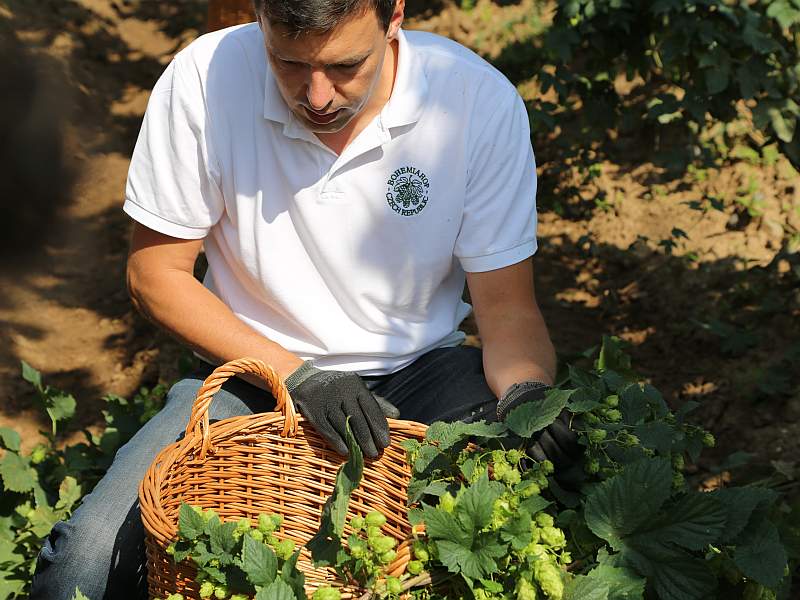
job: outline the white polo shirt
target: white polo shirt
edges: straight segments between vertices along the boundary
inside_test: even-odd
[[[172,237],[203,240],[209,266],[204,284],[252,328],[318,367],[378,375],[396,371],[431,349],[460,343],[464,336],[456,329],[472,308],[461,300],[466,272],[491,271],[529,258],[536,250],[535,170],[526,109],[514,87],[492,66],[459,44],[427,32],[400,32],[398,66],[392,97],[380,113],[339,156],[324,145],[293,116],[281,97],[267,61],[261,31],[255,23],[203,35],[176,56],[154,87],[130,166],[123,209],[141,224]]]

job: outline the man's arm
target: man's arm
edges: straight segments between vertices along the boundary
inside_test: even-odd
[[[219,364],[246,356],[260,359],[274,368],[283,379],[300,366],[303,360],[254,330],[235,316],[231,309],[193,277],[194,264],[202,246],[202,240],[186,240],[167,236],[136,223],[133,232],[127,266],[127,282],[130,295],[135,306],[141,313],[199,354]],[[264,384],[252,376],[245,379],[263,388]]]
[[[532,260],[525,260],[516,264],[492,271],[467,273],[467,282],[483,347],[483,361],[487,382],[498,398],[513,384],[530,380],[540,381],[549,385],[553,384],[556,371],[556,357],[546,326],[535,297]]]

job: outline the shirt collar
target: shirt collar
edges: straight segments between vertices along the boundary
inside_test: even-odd
[[[398,32],[398,63],[394,86],[389,100],[382,110],[381,115],[382,124],[386,128],[398,127],[416,122],[421,116],[428,93],[428,83],[423,64],[420,61],[415,48],[408,41],[404,32],[401,28]]]
[[[428,83],[423,66],[418,59],[415,50],[408,41],[402,28],[398,33],[398,65],[391,97],[381,112],[381,121],[384,128],[398,127],[416,122],[421,115],[428,92]],[[275,121],[288,126],[296,121],[282,97],[268,61],[267,62],[265,85],[265,94],[263,115],[265,119]],[[297,127],[303,127],[298,122]]]

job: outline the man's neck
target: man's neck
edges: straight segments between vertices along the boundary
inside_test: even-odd
[[[387,47],[381,75],[367,104],[358,115],[356,115],[348,125],[340,131],[335,133],[315,133],[318,139],[338,155],[348,146],[381,111],[391,96],[393,90],[397,69],[399,50],[399,42],[394,39]]]

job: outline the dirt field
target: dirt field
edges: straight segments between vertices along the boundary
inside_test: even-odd
[[[721,438],[716,458],[739,448],[764,459],[793,463],[800,458],[800,334],[800,260],[788,234],[800,230],[800,184],[797,173],[782,161],[753,164],[747,161],[670,181],[642,150],[617,163],[599,161],[590,178],[576,170],[551,181],[546,138],[537,144],[542,179],[540,249],[536,257],[537,291],[558,351],[566,358],[597,344],[603,334],[616,334],[631,342],[635,365],[675,404],[691,398],[703,402],[698,418]],[[34,396],[19,375],[21,359],[41,370],[47,383],[70,391],[78,400],[81,425],[101,421],[99,397],[107,393],[129,395],[141,386],[176,379],[182,350],[135,313],[126,295],[124,270],[130,221],[121,210],[127,167],[150,89],[173,54],[201,33],[205,26],[205,3],[198,0],[169,3],[144,0],[0,0],[0,37],[19,39],[37,58],[53,113],[62,119],[68,163],[77,177],[61,216],[50,226],[41,249],[29,248],[25,258],[5,259],[0,276],[0,399],[0,423],[25,432],[25,443],[31,446],[44,423],[37,415]],[[531,21],[531,2],[493,4],[483,0],[467,15],[446,3],[411,3],[408,27],[435,31],[481,49],[491,59],[515,36],[515,25]],[[689,205],[710,198],[751,198],[758,210],[747,211],[742,200],[703,215]],[[670,238],[675,227],[687,232],[689,239],[678,238],[671,256],[658,242]],[[714,321],[736,325],[741,335],[726,335]],[[7,199],[7,211],[24,197]],[[561,215],[550,209],[557,200],[562,204]]]

